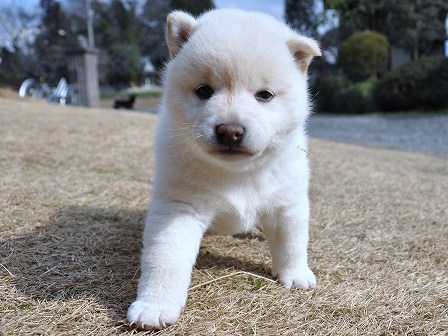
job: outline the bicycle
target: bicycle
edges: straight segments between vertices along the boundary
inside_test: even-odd
[[[24,81],[21,85],[19,90],[19,94],[22,98],[28,96],[39,99],[45,99],[49,102],[64,105],[68,104],[71,105],[80,105],[80,101],[76,86],[67,83],[66,78],[61,78],[55,88],[51,88],[45,81],[45,78],[41,77],[39,81],[31,78]]]

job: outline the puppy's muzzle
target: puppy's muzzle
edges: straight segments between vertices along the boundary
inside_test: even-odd
[[[236,124],[221,124],[215,127],[215,134],[216,140],[218,144],[223,145],[230,148],[237,146],[241,144],[245,135],[245,129],[242,125]]]

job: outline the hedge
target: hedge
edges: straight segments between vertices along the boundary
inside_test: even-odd
[[[374,99],[374,92],[377,84],[377,80],[373,78],[357,83],[353,83],[342,77],[338,76],[328,76],[318,82],[316,86],[313,88],[316,93],[316,107],[319,112],[353,114],[358,114],[370,112],[376,109],[376,105]]]
[[[444,108],[448,108],[448,58],[442,57],[431,57],[422,59],[416,62],[410,62],[392,71],[381,80],[378,85],[375,96],[380,108],[385,111],[392,111],[428,108],[433,109]]]

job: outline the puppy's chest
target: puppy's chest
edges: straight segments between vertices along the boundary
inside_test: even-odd
[[[212,231],[221,234],[234,234],[248,231],[260,223],[262,215],[271,211],[274,206],[276,205],[269,201],[271,195],[261,194],[252,190],[247,190],[247,192],[241,191],[230,192],[225,195],[220,197],[216,204],[215,215],[211,227]]]

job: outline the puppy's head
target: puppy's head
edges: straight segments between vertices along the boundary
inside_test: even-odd
[[[285,25],[265,14],[235,10],[214,10],[196,19],[184,12],[173,12],[167,18],[167,41],[171,58],[166,74],[165,103],[178,132],[182,133],[186,148],[191,148],[202,158],[227,167],[240,167],[256,161],[287,144],[293,131],[303,126],[309,110],[306,77],[306,72],[312,58],[321,54],[316,41],[297,34]]]

